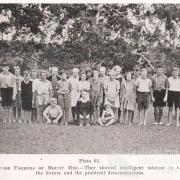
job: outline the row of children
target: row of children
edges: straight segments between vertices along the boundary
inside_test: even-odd
[[[146,125],[147,119],[147,113],[149,108],[150,98],[153,102],[155,123],[157,125],[162,125],[163,107],[167,104],[169,108],[168,118],[169,122],[166,124],[171,126],[173,105],[175,108],[176,125],[179,126],[180,89],[179,67],[173,67],[172,76],[168,78],[164,75],[162,66],[157,66],[157,72],[153,77],[148,78],[147,73],[147,69],[144,68],[140,69],[137,65],[134,69],[134,72],[127,72],[123,77],[121,66],[116,66],[106,73],[106,68],[101,66],[99,70],[93,70],[92,74],[84,71],[79,72],[79,68],[73,68],[72,72],[72,76],[68,78],[66,73],[62,73],[60,77],[58,74],[58,70],[56,67],[52,68],[51,76],[47,77],[47,71],[41,71],[39,77],[37,77],[38,73],[35,69],[31,71],[25,71],[23,77],[21,77],[20,68],[15,66],[15,75],[10,73],[8,64],[3,66],[3,71],[0,75],[0,86],[1,96],[0,98],[3,109],[3,118],[4,122],[9,121],[22,122],[29,122],[29,123],[38,121],[42,122],[68,124],[70,112],[71,109],[73,122],[78,122],[80,126],[86,125],[88,126],[92,123],[98,123],[103,126],[108,126],[117,122],[120,122],[122,117],[123,117],[125,123],[128,122],[129,124],[133,123],[135,109],[138,109],[139,121],[139,125]]]

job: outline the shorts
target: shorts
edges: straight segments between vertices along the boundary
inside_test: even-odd
[[[62,95],[58,95],[58,103],[61,107],[63,109],[70,109],[71,107],[71,95],[69,94],[64,96]]]
[[[169,107],[173,107],[173,104],[176,108],[179,107],[180,107],[180,92],[178,91],[168,91],[168,97],[167,102],[168,100],[168,105]]]
[[[160,90],[154,90],[153,92],[153,96],[155,100],[153,103],[153,106],[156,107],[162,107],[166,106],[166,104],[163,100],[165,96],[166,90],[164,89]]]
[[[1,101],[2,106],[12,106],[13,104],[13,98],[12,100],[13,94],[13,88],[11,87],[7,87],[9,88],[1,88],[1,92],[2,102]]]
[[[29,111],[33,110],[32,109],[32,96],[27,96],[29,97],[22,97],[22,110]]]
[[[49,103],[49,95],[45,94],[41,94],[37,95],[37,103],[39,106],[46,105]]]
[[[148,109],[149,108],[150,98],[150,93],[148,92],[141,92],[137,91],[137,100],[138,108],[139,110],[144,109]]]

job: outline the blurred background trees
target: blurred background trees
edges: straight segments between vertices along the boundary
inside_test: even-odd
[[[167,70],[174,65],[180,65],[180,44],[179,40],[180,34],[180,6],[175,4],[154,4],[150,5],[142,4],[0,4],[0,63],[6,61],[13,65],[19,65],[24,68],[30,68],[31,63],[37,62],[40,68],[47,68],[53,65],[63,68],[68,69],[75,66],[84,67],[90,66],[95,67],[102,63],[108,66],[117,65],[121,65],[125,71],[131,70],[136,63],[142,66],[147,66],[153,69],[159,63],[163,63]]]

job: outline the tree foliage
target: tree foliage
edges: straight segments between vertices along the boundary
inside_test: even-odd
[[[174,63],[178,63],[176,54],[178,54],[176,47],[179,43],[179,36],[180,16],[179,5],[171,4],[154,4],[150,5],[140,4],[0,4],[0,16],[2,20],[0,22],[0,45],[1,62],[5,59],[9,60],[13,64],[27,64],[31,61],[37,61],[41,67],[48,67],[52,65],[68,68],[74,64],[78,65],[84,62],[94,65],[99,63],[114,64],[119,64],[126,70],[131,70],[134,64],[140,63],[154,66],[151,57],[145,55],[149,53],[150,55],[160,53],[167,55],[168,60]],[[147,61],[142,57],[147,57]],[[139,60],[144,60],[140,62]]]

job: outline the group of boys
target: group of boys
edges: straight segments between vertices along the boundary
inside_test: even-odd
[[[0,99],[3,109],[2,113],[4,122],[30,122],[28,123],[39,121],[41,122],[61,124],[67,125],[69,120],[69,115],[71,110],[73,121],[76,122],[81,118],[88,117],[89,121],[88,126],[90,122],[98,123],[101,118],[105,106],[111,107],[114,114],[112,123],[119,122],[121,121],[123,110],[121,107],[121,85],[123,81],[126,81],[122,74],[122,69],[120,66],[116,66],[107,72],[105,67],[101,67],[92,71],[92,74],[85,76],[86,82],[80,85],[79,68],[73,68],[72,75],[69,79],[67,73],[58,74],[58,67],[51,68],[51,75],[47,77],[47,72],[43,70],[38,74],[37,70],[25,71],[24,77],[21,77],[20,68],[15,66],[15,75],[9,72],[9,65],[3,65],[3,71],[0,75]],[[163,72],[163,67],[158,65],[156,74],[150,78],[148,78],[148,73],[146,68],[141,69],[135,65],[132,81],[136,87],[137,101],[137,105],[139,120],[139,125],[146,125],[147,119],[147,113],[149,108],[150,100],[153,102],[154,110],[155,125],[162,125],[163,107],[167,104],[169,108],[167,126],[171,125],[172,121],[172,112],[174,106],[175,110],[176,125],[179,126],[180,91],[179,67],[174,67],[172,71],[172,76],[168,78]],[[87,98],[81,98],[82,94],[85,90]],[[89,110],[91,106],[89,106],[89,100],[92,106],[92,111]],[[134,113],[133,111],[132,122],[134,117]],[[80,107],[84,109],[84,111],[78,108]],[[89,112],[89,115],[83,113]],[[82,103],[78,103],[80,99]],[[142,118],[142,114],[144,114],[144,118]],[[77,104],[80,105],[77,109]]]

